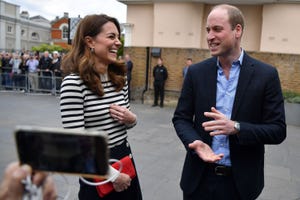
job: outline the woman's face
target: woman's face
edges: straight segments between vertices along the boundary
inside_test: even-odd
[[[117,52],[121,45],[121,43],[119,39],[119,32],[117,28],[114,23],[110,22],[107,22],[107,23],[103,25],[102,30],[100,33],[93,38],[91,44],[90,43],[90,48],[94,48],[94,53],[96,56],[96,62],[107,65],[117,60]]]

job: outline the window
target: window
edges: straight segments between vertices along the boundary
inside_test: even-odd
[[[68,37],[68,27],[67,26],[63,26],[62,29],[62,37],[63,39],[67,39]]]
[[[13,33],[12,26],[8,25],[7,28],[7,32],[9,33]]]
[[[38,33],[34,32],[31,34],[32,41],[33,40],[39,40],[39,36]]]
[[[21,31],[21,36],[25,36],[25,30],[23,28]]]

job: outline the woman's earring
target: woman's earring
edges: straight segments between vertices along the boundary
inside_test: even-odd
[[[90,48],[91,53],[94,53],[94,48]]]

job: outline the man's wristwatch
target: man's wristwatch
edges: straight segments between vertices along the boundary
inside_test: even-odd
[[[240,129],[240,123],[236,121],[234,123],[234,129],[238,131],[239,133]]]

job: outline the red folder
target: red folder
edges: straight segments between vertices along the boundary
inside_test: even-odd
[[[125,156],[125,157],[120,160],[120,161],[122,164],[122,168],[121,173],[124,173],[129,175],[132,180],[136,175],[135,167],[134,166],[132,160],[129,156]],[[98,193],[100,197],[103,197],[110,193],[114,190],[113,185],[110,181],[109,183],[103,185],[97,186],[96,187]],[[116,162],[117,163],[112,164],[112,167],[116,168],[114,169],[119,169],[120,165],[119,167],[120,164]],[[95,179],[96,182],[102,181],[104,180],[99,179]]]

